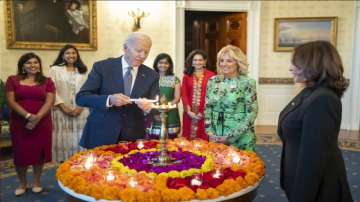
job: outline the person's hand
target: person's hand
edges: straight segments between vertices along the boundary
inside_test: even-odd
[[[62,103],[62,104],[59,105],[59,107],[63,113],[67,115],[72,116],[72,114],[74,110],[74,109],[71,108]]]
[[[198,120],[198,119],[197,115],[193,112],[191,111],[187,111],[187,115],[192,119],[194,119]]]
[[[202,113],[198,113],[196,116],[197,121],[198,120],[201,120],[203,117]]]
[[[36,127],[36,126],[40,120],[41,118],[37,115],[31,114],[29,118],[27,124],[26,122],[25,128],[29,129],[30,130],[31,130]]]
[[[214,142],[218,143],[227,144],[227,137],[225,136],[218,136],[210,134],[208,134],[209,140],[210,142]]]
[[[144,111],[144,112],[149,113],[152,108],[152,104],[151,102],[147,102],[149,101],[145,98],[140,98],[139,101],[137,101],[135,102],[138,107]]]
[[[120,107],[125,105],[133,103],[130,101],[130,97],[127,96],[121,93],[116,93],[118,94],[114,94],[110,95],[109,101],[110,101],[109,105]]]
[[[71,116],[76,117],[78,116],[82,113],[83,109],[84,108],[77,107],[74,109],[73,110],[71,113]]]

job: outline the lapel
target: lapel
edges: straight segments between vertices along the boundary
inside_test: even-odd
[[[112,68],[113,70],[111,71],[113,75],[109,75],[109,76],[113,76],[114,80],[112,81],[116,84],[114,86],[120,89],[115,90],[118,92],[124,93],[123,76],[122,65],[121,58],[124,56],[120,56],[122,57],[117,58],[113,61]]]
[[[307,98],[313,91],[311,88],[308,88],[306,87],[288,104],[280,114],[279,119],[278,125],[280,126],[285,117],[292,111],[299,107],[302,104],[303,100]]]
[[[139,98],[140,96],[141,89],[143,89],[145,84],[144,81],[146,81],[145,65],[140,65],[138,69],[138,71],[135,80],[133,88],[131,92],[131,98]]]

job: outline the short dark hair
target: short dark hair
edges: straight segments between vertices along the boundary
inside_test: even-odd
[[[154,61],[153,66],[154,70],[159,73],[158,64],[160,60],[166,59],[169,64],[169,67],[165,73],[165,75],[174,75],[173,70],[173,62],[170,55],[166,53],[159,53],[161,54],[157,55]]]
[[[23,80],[27,77],[27,73],[23,71],[23,65],[29,60],[33,58],[34,58],[39,61],[40,71],[36,73],[35,77],[35,81],[40,84],[43,84],[46,79],[46,78],[43,74],[42,66],[40,57],[34,53],[33,52],[29,52],[27,53],[26,53],[19,58],[17,66],[18,66],[17,73],[17,77],[19,80]]]
[[[205,68],[206,66],[207,68],[207,60],[208,56],[206,52],[202,50],[198,49],[194,49],[196,50],[191,51],[187,57],[185,61],[185,67],[184,74],[189,75],[189,76],[193,74],[194,70],[194,68],[192,64],[193,59],[195,55],[201,55],[206,62]]]
[[[349,84],[347,80],[343,75],[344,70],[341,58],[335,47],[331,43],[327,41],[314,41],[306,43],[300,45],[295,48],[292,58],[292,64],[302,70],[301,76],[306,79],[306,87],[315,87],[321,85],[325,85],[329,87],[334,90],[339,97],[341,97],[347,88]]]
[[[87,71],[87,67],[83,62],[81,58],[78,50],[75,46],[70,44],[66,44],[59,52],[59,53],[56,59],[52,65],[50,66],[61,65],[67,65],[65,60],[63,58],[65,52],[69,49],[74,49],[77,55],[77,59],[74,65],[78,70],[79,73],[82,74],[86,73]]]

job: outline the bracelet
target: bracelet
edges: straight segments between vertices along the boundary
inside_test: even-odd
[[[26,121],[27,120],[31,117],[31,113],[27,113],[25,116]]]

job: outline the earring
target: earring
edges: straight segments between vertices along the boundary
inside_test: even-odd
[[[25,74],[26,72],[24,68],[22,68],[22,73]]]

